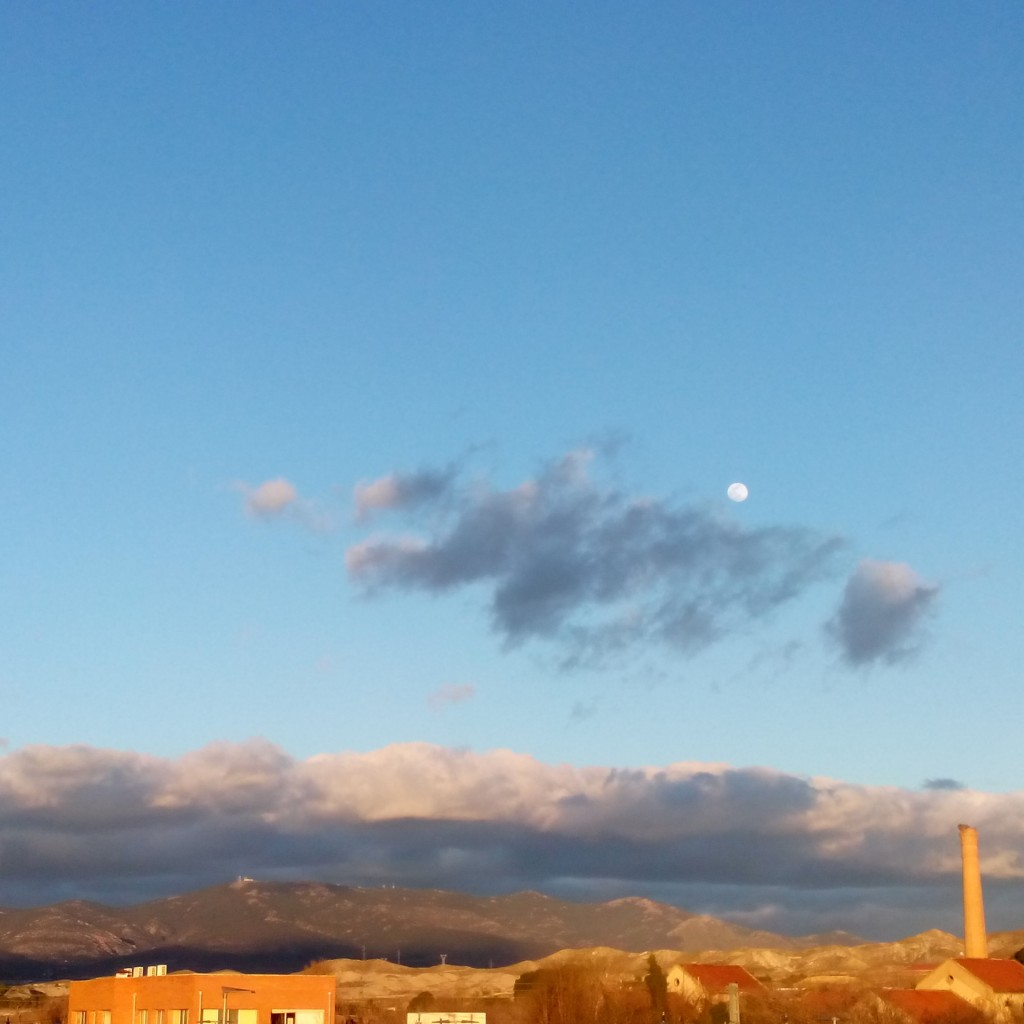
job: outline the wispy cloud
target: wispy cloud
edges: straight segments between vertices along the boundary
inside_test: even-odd
[[[253,486],[244,482],[236,482],[233,487],[242,494],[245,513],[249,517],[265,521],[286,519],[305,528],[318,532],[329,531],[332,526],[331,518],[314,502],[300,495],[296,486],[285,477],[275,477]]]
[[[593,718],[598,712],[599,708],[599,702],[594,699],[586,701],[576,701],[570,709],[569,720],[574,723],[578,723],[586,721]]]
[[[298,761],[265,741],[213,745],[175,759],[85,747],[31,747],[0,756],[0,903],[40,901],[69,892],[122,901],[250,873],[263,877],[313,877],[371,885],[381,881],[497,892],[531,888],[595,898],[626,892],[686,900],[690,909],[753,913],[771,893],[776,927],[808,905],[808,889],[834,908],[829,927],[845,926],[866,908],[903,900],[903,927],[956,921],[960,864],[956,823],[967,820],[980,829],[987,888],[1009,893],[997,914],[1020,916],[1024,875],[1024,792],[999,795],[942,787],[918,791],[867,787],[767,770],[687,763],[640,769],[552,765],[506,750],[478,753],[423,744],[396,745],[367,753],[324,754]]]
[[[437,471],[427,470],[409,474],[394,473],[383,476],[371,481],[358,482],[354,489],[354,502],[357,519],[365,519],[372,515],[383,511],[411,509],[436,500],[444,495],[451,485],[454,478],[454,469]]]
[[[298,492],[294,485],[283,477],[271,478],[253,487],[240,482],[237,486],[243,495],[246,513],[254,518],[271,519],[280,516],[298,501]]]
[[[441,686],[428,697],[428,706],[435,711],[450,705],[467,702],[476,696],[476,688],[474,684],[467,684],[445,684]]]
[[[829,630],[839,645],[844,658],[849,664],[860,666],[878,662],[893,663],[910,658],[919,649],[921,624],[933,607],[939,591],[937,586],[925,584],[911,567],[905,563],[864,560],[857,567],[846,584],[838,611],[829,624]]]
[[[627,494],[592,477],[593,453],[579,450],[545,466],[536,477],[504,490],[478,479],[463,487],[452,477],[423,474],[411,479],[430,482],[430,486],[399,485],[400,476],[385,477],[362,489],[362,507],[397,507],[426,513],[404,532],[371,537],[348,548],[346,559],[350,577],[368,591],[413,589],[440,593],[474,585],[486,588],[493,627],[510,644],[541,637],[558,644],[568,664],[596,661],[641,644],[658,643],[690,654],[771,613],[830,573],[842,540],[799,526],[749,528],[710,508]]]

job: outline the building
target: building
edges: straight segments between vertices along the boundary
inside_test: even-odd
[[[133,971],[84,981],[71,981],[69,991],[68,1024],[334,1024],[335,977],[327,975],[261,975],[226,972],[199,974],[190,972],[160,973],[151,967],[144,977],[141,968]]]
[[[919,981],[916,987],[917,991],[950,991],[998,1021],[1019,1023],[1024,1017],[1024,964],[1012,959],[984,958],[965,958],[946,960]]]
[[[729,964],[677,964],[670,969],[666,977],[666,989],[668,993],[680,995],[690,1004],[726,1002],[730,985],[735,984],[740,996],[765,992],[764,986],[743,967]]]

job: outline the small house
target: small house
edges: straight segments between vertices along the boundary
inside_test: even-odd
[[[676,994],[693,1005],[722,1003],[728,1001],[729,985],[735,985],[740,996],[764,993],[764,986],[742,966],[727,964],[676,964],[668,972],[666,978],[666,989],[669,994]]]
[[[955,958],[943,962],[917,983],[916,991],[949,991],[1001,1022],[1020,1022],[1024,1016],[1024,965],[1015,959],[985,958]]]

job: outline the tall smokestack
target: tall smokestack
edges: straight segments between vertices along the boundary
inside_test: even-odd
[[[987,940],[978,849],[978,835],[976,829],[962,823],[959,827],[962,861],[965,956],[969,958],[987,958]]]

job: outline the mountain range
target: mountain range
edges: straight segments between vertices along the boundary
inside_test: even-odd
[[[959,939],[938,930],[897,942],[867,944],[847,933],[793,937],[751,929],[642,898],[624,898],[601,903],[574,903],[533,892],[481,897],[447,891],[352,887],[311,882],[263,882],[241,878],[235,882],[126,907],[113,907],[85,901],[71,901],[34,909],[0,909],[0,977],[8,982],[97,976],[124,967],[166,964],[169,971],[233,969],[256,972],[293,972],[315,962],[346,961],[354,971],[371,961],[389,969],[432,967],[444,962],[450,967],[497,968],[543,959],[561,951],[603,948],[622,951],[659,950],[666,954],[742,963],[758,975],[785,978],[832,972],[846,974],[961,955]],[[1024,933],[1007,933],[994,955],[1009,955],[1024,942]]]
[[[601,903],[572,903],[530,891],[492,898],[445,891],[354,887],[308,882],[239,881],[122,908],[75,900],[34,909],[0,909],[0,976],[10,980],[92,976],[126,966],[166,963],[169,969],[294,971],[315,959],[384,959],[410,966],[437,965],[443,952],[448,963],[487,968],[542,957],[565,948],[603,946],[630,949],[668,948],[686,950],[758,946],[792,949],[828,941],[855,942],[852,936],[792,938],[746,928],[644,899],[627,898]]]

